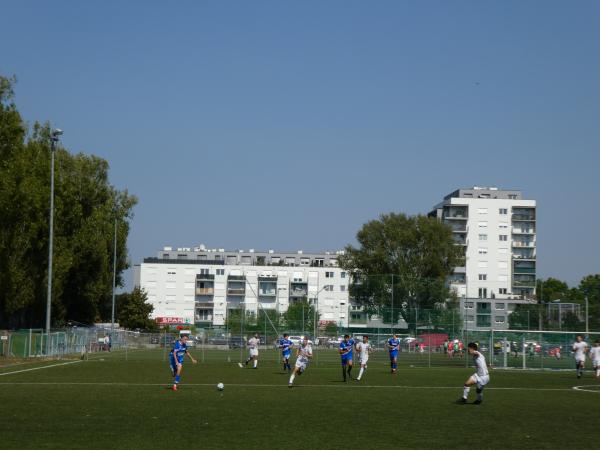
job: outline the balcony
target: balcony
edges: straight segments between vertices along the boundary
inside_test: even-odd
[[[197,287],[195,291],[195,295],[198,296],[210,296],[214,295],[214,288],[212,287],[203,287],[201,288]]]
[[[515,266],[513,272],[516,274],[535,274],[536,272],[536,268],[534,267],[521,267]]]
[[[534,289],[535,287],[535,282],[517,281],[513,281],[513,287],[524,288],[530,289]]]
[[[306,297],[308,294],[308,289],[307,282],[291,282],[290,285],[290,292],[289,297],[292,298],[297,298]]]
[[[207,274],[197,274],[196,276],[196,280],[199,281],[214,281],[215,275]]]
[[[260,276],[258,280],[259,280],[258,287],[258,295],[261,297],[277,297],[277,276]]]
[[[522,248],[534,248],[535,246],[535,242],[531,242],[519,241],[514,240],[512,241],[512,245],[513,247]]]
[[[517,221],[534,222],[536,219],[535,208],[513,208],[512,213],[512,220]]]
[[[512,230],[512,234],[519,235],[535,235],[536,232],[534,228],[513,228]]]
[[[245,296],[246,290],[245,292],[245,288],[236,288],[228,287],[227,291],[227,295],[230,296]]]

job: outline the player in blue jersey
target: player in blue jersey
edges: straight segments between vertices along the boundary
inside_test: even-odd
[[[188,335],[182,335],[179,340],[175,341],[173,348],[170,353],[169,357],[172,374],[174,378],[173,390],[177,390],[177,387],[180,381],[180,377],[183,365],[185,355],[187,354],[190,359],[195,365],[197,362],[192,356],[187,349],[187,345]]]
[[[289,362],[289,359],[291,355],[291,349],[293,346],[293,341],[289,340],[289,336],[286,332],[283,336],[283,339],[279,339],[278,348],[281,349],[282,353],[283,371],[288,370],[288,373],[291,372],[291,366]]]
[[[397,361],[400,345],[400,341],[395,333],[388,341],[387,345],[389,352],[391,371],[391,373],[396,373],[397,367]]]
[[[353,350],[355,343],[353,339],[351,339],[349,335],[345,335],[344,340],[340,343],[339,348],[339,352],[341,356],[341,362],[342,366],[343,378],[344,382],[347,382],[347,376],[350,380],[350,376],[353,365]]]

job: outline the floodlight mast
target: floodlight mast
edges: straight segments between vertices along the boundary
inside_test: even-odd
[[[53,260],[53,238],[54,194],[54,177],[55,155],[56,145],[59,140],[59,137],[63,134],[63,130],[57,128],[57,129],[52,130],[50,137],[51,147],[51,172],[50,201],[49,224],[49,244],[48,267],[47,305],[46,312],[46,356],[49,356],[51,348],[50,341],[51,315],[52,291],[52,273],[53,268],[52,264]]]

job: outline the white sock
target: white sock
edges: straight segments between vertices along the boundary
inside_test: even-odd
[[[468,395],[470,391],[470,387],[468,386],[464,386],[463,394],[463,398],[466,399],[468,398]]]
[[[599,367],[596,371],[596,376],[600,377],[600,369]]]
[[[362,367],[361,366],[357,380],[360,380],[364,372],[364,368]]]
[[[289,384],[293,384],[293,382],[295,378],[295,373],[291,373],[293,374],[291,375],[289,380]]]
[[[253,367],[256,368],[257,366],[257,362],[258,362],[255,358],[253,362]]]

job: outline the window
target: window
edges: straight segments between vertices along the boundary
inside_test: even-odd
[[[479,288],[478,293],[478,297],[481,298],[487,298],[487,288]]]
[[[177,259],[187,259],[188,255],[186,254],[178,254],[177,257]]]
[[[169,255],[168,253],[164,253],[163,255],[163,259],[169,259]]]
[[[507,235],[499,235],[499,240],[502,241],[507,241]]]
[[[200,269],[200,274],[203,275],[208,275],[209,273],[209,269]]]
[[[504,323],[505,323],[505,317],[503,316],[495,316],[495,323],[499,324]]]
[[[495,309],[498,310],[504,310],[505,308],[505,303],[496,303],[495,305]]]
[[[479,240],[482,241],[486,241],[487,239],[487,234],[479,234]]]
[[[478,227],[481,228],[487,228],[488,222],[486,221],[480,221],[482,222],[478,222]]]
[[[198,254],[197,257],[198,260],[207,260],[207,255],[205,254]]]
[[[486,214],[488,213],[488,209],[486,208],[478,208],[478,214]]]
[[[224,269],[216,269],[216,275],[224,275],[225,271]]]
[[[517,195],[515,194],[509,194],[508,197],[510,199],[517,199]]]
[[[486,281],[487,279],[487,274],[479,274],[479,280],[482,281]]]
[[[499,294],[507,294],[507,288],[499,288]]]
[[[325,285],[324,288],[325,291],[330,291],[330,292],[334,290],[334,286],[332,285]]]
[[[505,208],[500,208],[499,210],[499,214],[502,215],[507,215],[507,209]]]
[[[472,309],[474,306],[474,302],[470,301],[468,301],[464,303],[465,309]]]
[[[488,249],[486,248],[479,248],[478,250],[478,254],[482,255],[486,255],[488,253]]]
[[[327,278],[333,278],[334,276],[334,272],[325,272],[326,279]]]
[[[474,320],[474,316],[472,315],[466,315],[466,321],[469,322],[473,322]]]
[[[499,223],[499,229],[508,229],[508,223],[504,222],[500,222],[502,223]]]
[[[346,286],[344,285],[340,285],[340,290],[341,292],[345,292],[346,290]]]
[[[346,278],[346,272],[341,272],[340,276],[342,277],[340,278]]]

